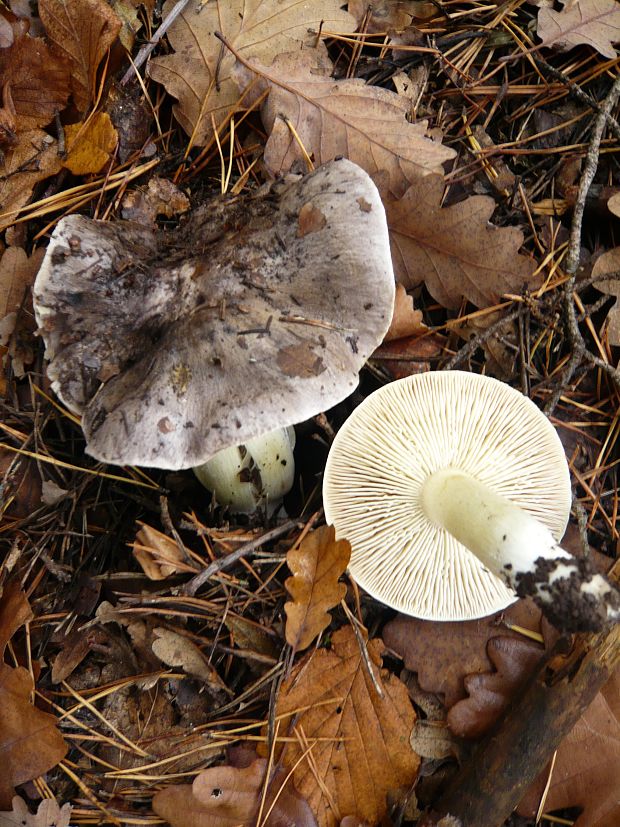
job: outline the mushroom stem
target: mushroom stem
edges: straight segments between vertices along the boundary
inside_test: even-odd
[[[262,506],[270,513],[292,486],[294,479],[294,456],[295,434],[293,426],[269,432],[246,442],[220,451],[204,464],[194,467],[194,473],[202,484],[214,493],[218,503],[237,513],[252,513]]]
[[[499,577],[520,596],[531,596],[555,625],[566,631],[598,630],[604,622],[620,619],[620,593],[601,575],[595,572],[587,560],[576,558],[560,547],[548,528],[530,514],[468,474],[453,468],[445,468],[432,474],[424,484],[421,495],[422,507],[429,519],[447,531],[474,554],[492,572]]]

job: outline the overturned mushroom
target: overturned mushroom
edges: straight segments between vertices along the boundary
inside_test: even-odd
[[[105,462],[177,469],[203,464],[221,450],[303,420],[344,399],[357,384],[360,369],[389,326],[394,298],[394,284],[385,214],[377,191],[368,174],[347,160],[335,160],[307,176],[283,179],[248,196],[216,200],[197,209],[182,230],[161,239],[147,228],[128,222],[103,222],[72,215],[58,222],[34,287],[35,313],[50,362],[48,370],[55,391],[68,407],[81,415],[88,453]]]
[[[328,456],[323,491],[326,519],[335,525],[337,537],[348,539],[352,547],[350,572],[371,595],[407,614],[434,620],[459,620],[479,617],[502,609],[518,596],[532,596],[552,622],[566,631],[596,629],[620,616],[620,593],[584,559],[576,559],[558,545],[570,514],[571,496],[568,468],[560,441],[551,424],[530,399],[496,379],[458,371],[435,371],[392,382],[365,399],[339,431]]]

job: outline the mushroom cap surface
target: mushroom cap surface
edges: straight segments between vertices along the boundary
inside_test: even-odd
[[[65,217],[55,229],[34,287],[35,314],[45,343],[53,389],[69,408],[81,415],[88,453],[105,462],[177,469],[200,465],[222,449],[303,420],[343,400],[357,385],[359,371],[390,325],[394,298],[394,282],[385,212],[375,185],[360,166],[338,159],[303,177],[290,176],[249,195],[215,199],[194,211],[186,224],[167,236],[129,221],[101,222],[78,216]]]
[[[497,379],[459,371],[434,371],[401,379],[379,389],[364,400],[340,429],[330,450],[324,477],[323,494],[326,520],[335,526],[337,539],[347,538],[353,550],[348,570],[359,585],[375,598],[405,614],[431,620],[462,620],[480,617],[503,609],[517,597],[451,534],[431,522],[420,507],[421,488],[430,475],[443,468],[459,468],[533,515],[559,540],[565,529],[571,506],[570,476],[562,444],[551,423],[529,398]]]

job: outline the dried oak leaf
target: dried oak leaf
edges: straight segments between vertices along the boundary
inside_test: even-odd
[[[353,630],[347,626],[333,634],[331,650],[320,649],[308,655],[297,664],[288,680],[282,684],[276,706],[276,715],[283,718],[281,733],[288,722],[296,739],[289,743],[281,756],[284,767],[291,768],[301,759],[293,774],[295,787],[307,801],[320,827],[334,827],[346,816],[355,816],[371,824],[377,824],[387,812],[386,796],[388,792],[401,786],[410,786],[416,778],[420,760],[410,747],[409,736],[415,720],[415,715],[405,686],[394,676],[381,669],[382,642],[376,639],[369,642],[367,648],[373,674],[384,695],[379,696],[368,672]]]
[[[203,654],[198,646],[185,636],[172,630],[161,627],[153,629],[154,638],[152,642],[152,649],[155,655],[165,664],[171,666],[181,666],[187,674],[200,680],[213,692],[224,692],[232,695],[231,691],[225,685],[214,668]]]
[[[402,338],[420,335],[429,330],[422,321],[423,317],[422,311],[414,309],[412,297],[408,295],[403,285],[399,283],[396,287],[394,310],[392,320],[389,328],[384,338],[384,342],[388,342]]]
[[[75,175],[85,175],[99,172],[110,159],[111,154],[117,146],[118,137],[109,115],[102,112],[97,112],[85,122],[70,124],[65,127],[65,133],[67,156],[62,162],[63,166]]]
[[[2,660],[7,643],[18,628],[33,616],[24,594],[14,582],[5,588],[0,601],[0,710],[0,763],[3,769],[0,779],[0,808],[7,810],[11,805],[15,786],[35,778],[47,771],[63,758],[68,748],[57,729],[55,716],[43,712],[32,705],[31,699],[34,688],[34,683],[30,672],[22,667],[12,668]]]
[[[196,145],[204,145],[212,135],[214,121],[217,126],[226,119],[239,100],[238,88],[230,76],[235,58],[214,35],[215,30],[221,32],[233,48],[242,56],[268,61],[281,52],[296,50],[299,57],[304,46],[313,50],[319,30],[346,33],[353,32],[357,26],[354,18],[342,9],[340,0],[307,0],[301,4],[298,0],[212,0],[197,13],[191,3],[182,11],[168,30],[168,39],[176,54],[151,59],[148,70],[152,78],[165,86],[168,92],[179,100],[174,109],[175,117]],[[175,4],[175,0],[167,0],[163,10],[164,18]]]
[[[156,529],[140,521],[139,528],[132,546],[133,554],[147,576],[151,580],[162,580],[176,573],[194,571],[186,562],[177,542]]]
[[[328,611],[339,603],[346,595],[346,586],[338,582],[349,562],[351,551],[350,544],[345,540],[336,541],[334,526],[326,526],[309,533],[298,547],[294,547],[287,552],[287,565],[294,576],[286,579],[285,586],[293,601],[284,604],[287,617],[285,636],[288,644],[296,651],[306,649],[331,621]]]
[[[13,223],[21,208],[30,201],[34,185],[57,172],[61,169],[61,161],[58,155],[56,140],[41,130],[35,129],[20,134],[19,143],[5,151],[4,164],[0,164],[0,230],[7,228]]]
[[[593,702],[559,746],[552,774],[550,787],[545,801],[544,812],[550,812],[569,807],[579,807],[583,810],[574,823],[574,827],[616,827],[620,822],[620,740],[620,669],[618,669],[597,695]],[[548,768],[533,782],[516,812],[531,818],[537,811],[549,774]]]
[[[620,41],[620,4],[615,0],[563,0],[564,7],[560,12],[548,7],[541,8],[538,15],[538,25],[537,32],[544,46],[553,46],[563,51],[569,50],[580,44],[589,45],[609,59],[614,59],[618,54],[611,44]]]
[[[168,787],[156,794],[152,804],[154,812],[175,827],[232,827],[254,823],[260,803],[264,777],[267,764],[266,759],[256,759],[246,767],[223,766],[210,768],[199,774],[192,785],[176,785]],[[269,786],[262,813],[269,816],[261,823],[266,827],[284,827],[292,824],[298,827],[316,827],[316,823],[308,805],[289,783],[282,789],[284,777],[278,772]]]
[[[0,49],[0,77],[4,86],[8,84],[15,111],[17,132],[28,130],[43,126],[53,120],[55,113],[64,109],[70,92],[69,62],[62,56],[54,53],[43,39],[33,37],[25,33],[20,33],[9,48]]]
[[[480,738],[489,731],[505,711],[524,685],[544,655],[544,647],[531,640],[499,636],[490,639],[487,646],[487,655],[497,671],[468,675],[463,680],[468,697],[457,702],[448,712],[447,721],[452,732],[459,737],[470,738]]]
[[[467,675],[488,672],[491,666],[487,653],[487,644],[490,638],[498,635],[520,637],[517,632],[511,632],[507,624],[519,626],[534,632],[540,633],[541,613],[530,600],[520,600],[501,612],[484,618],[461,622],[447,622],[437,623],[400,615],[384,627],[382,636],[385,644],[401,656],[408,670],[418,673],[419,686],[427,692],[444,694],[446,708],[450,708],[458,701],[466,696],[464,680]]]
[[[488,222],[495,208],[495,201],[489,196],[471,196],[461,202],[445,208],[440,207],[444,184],[440,175],[428,175],[417,180],[400,199],[388,198],[384,200],[390,233],[394,269],[397,279],[409,289],[424,282],[435,299],[446,308],[457,309],[464,297],[478,307],[495,305],[503,293],[519,293],[525,285],[531,288],[535,264],[532,259],[517,253],[523,242],[523,233],[515,227],[499,228]]]
[[[12,370],[18,377],[25,375],[25,364],[30,364],[34,359],[34,335],[35,327],[29,291],[38,270],[44,254],[44,249],[36,250],[30,258],[21,247],[8,247],[0,260],[0,345],[7,346],[12,362]]]
[[[596,260],[592,272],[593,278],[601,279],[594,284],[598,290],[617,299],[608,312],[608,340],[611,345],[620,345],[620,275],[620,246],[604,253]],[[608,279],[601,278],[609,273],[616,276]]]
[[[12,811],[0,812],[0,827],[38,827],[69,827],[73,807],[67,803],[60,807],[54,799],[45,799],[40,802],[36,814],[32,814],[24,800],[20,796],[15,796],[12,801]]]
[[[292,124],[307,152],[312,155],[315,164],[321,164],[343,155],[366,170],[382,192],[388,191],[396,196],[401,195],[409,182],[430,172],[440,170],[442,163],[455,157],[455,151],[426,137],[427,122],[410,123],[407,119],[411,104],[406,98],[381,87],[367,85],[360,79],[334,80],[330,76],[331,64],[314,51],[281,53],[267,66],[253,58],[248,68],[237,63],[232,72],[239,86],[249,88],[245,100],[249,103],[255,102],[266,91],[270,92],[261,109],[262,119],[269,136],[264,152],[264,162],[272,174],[287,172],[303,156],[301,148],[284,118]]]
[[[39,0],[39,14],[49,39],[71,62],[71,83],[74,101],[80,111],[85,111],[95,98],[97,86],[97,70],[102,59],[116,38],[121,28],[121,22],[117,15],[104,0]]]

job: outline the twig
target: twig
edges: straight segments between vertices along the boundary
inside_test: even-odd
[[[183,586],[182,593],[187,595],[194,596],[198,590],[205,583],[215,574],[228,568],[242,558],[253,552],[266,543],[278,538],[287,533],[294,528],[302,528],[305,524],[297,520],[289,520],[257,538],[243,545],[233,552],[220,559],[213,562]]]
[[[137,75],[139,69],[144,63],[168,29],[189,3],[189,0],[179,0],[160,25],[151,40],[142,47],[135,60],[123,76],[120,82],[121,87],[125,85],[135,73]]]
[[[586,360],[606,373],[620,390],[620,372],[615,368],[590,352],[587,347],[580,330],[573,295],[576,285],[576,274],[578,269],[581,244],[583,219],[587,195],[598,168],[600,146],[610,113],[620,95],[620,75],[615,80],[609,93],[595,121],[591,140],[586,157],[585,167],[581,179],[572,219],[569,243],[564,268],[568,278],[564,286],[563,300],[566,320],[568,339],[572,349],[571,355],[565,368],[558,388],[555,390],[545,408],[547,416],[552,413],[579,365]]]
[[[501,329],[504,324],[511,322],[519,316],[520,312],[520,308],[518,307],[502,317],[491,325],[484,331],[472,337],[446,364],[444,369],[449,370],[453,370],[465,360],[474,354],[476,350]]]

